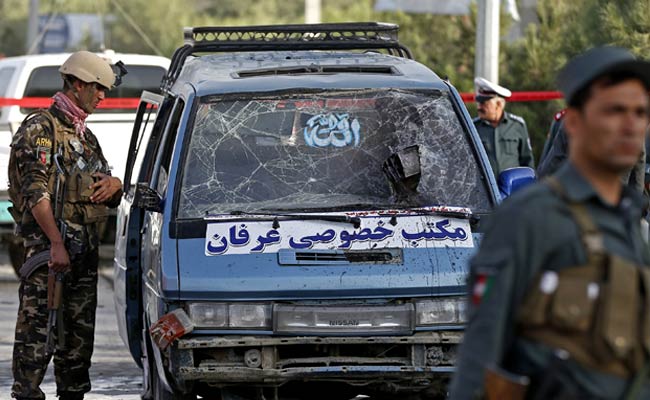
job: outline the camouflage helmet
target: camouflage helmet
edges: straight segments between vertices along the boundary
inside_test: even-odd
[[[68,57],[68,59],[59,67],[59,72],[65,75],[70,75],[75,77],[82,81],[89,83],[98,83],[107,89],[111,89],[115,82],[115,75],[109,63],[97,55],[87,51],[77,51]]]

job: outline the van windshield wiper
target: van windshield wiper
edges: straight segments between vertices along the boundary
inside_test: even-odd
[[[349,223],[353,225],[355,229],[360,227],[361,221],[360,217],[353,217],[345,215],[315,214],[311,213],[307,214],[279,213],[263,212],[249,212],[238,210],[229,211],[229,215],[241,217],[254,217],[252,219],[262,221],[273,221],[273,228],[276,229],[279,227],[279,221],[284,220],[318,220],[332,222]],[[227,218],[225,219],[220,219],[221,222],[231,221]],[[211,219],[209,213],[204,219]],[[237,218],[237,220],[241,220],[241,218]]]
[[[471,211],[467,211],[448,209],[439,210],[435,209],[417,208],[406,208],[407,211],[424,215],[431,215],[447,217],[463,219],[470,219],[474,217],[474,215]]]
[[[435,216],[469,220],[470,226],[475,227],[480,221],[481,215],[473,214],[470,210],[454,209],[438,209],[416,208],[404,208],[398,210],[420,215]],[[390,225],[397,225],[397,218],[400,216],[407,216],[410,214],[402,214],[400,215],[392,213],[383,213],[379,212],[378,215],[388,217],[390,217]]]
[[[410,213],[424,215],[431,215],[462,219],[479,218],[468,209],[432,209],[423,207],[394,204],[360,203],[349,204],[326,207],[295,209],[290,210],[297,212],[331,212],[344,211],[348,212],[353,211],[375,211],[379,215],[386,216],[400,215],[394,211],[405,213]],[[290,211],[287,209],[273,209],[276,211]],[[261,210],[268,211],[266,208]]]

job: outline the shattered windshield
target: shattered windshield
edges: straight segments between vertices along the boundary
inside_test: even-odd
[[[340,210],[371,209],[375,206],[396,208],[437,205],[468,207],[477,212],[486,211],[493,207],[475,154],[446,93],[387,90],[335,91],[305,94],[294,93],[264,98],[228,99],[213,97],[202,98],[197,108],[189,145],[184,163],[178,210],[178,218],[201,218],[207,215],[234,212]]]

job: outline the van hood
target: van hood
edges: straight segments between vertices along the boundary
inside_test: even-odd
[[[279,217],[275,218],[217,219],[209,221],[204,238],[178,239],[178,253],[179,295],[183,300],[249,300],[353,298],[429,296],[439,294],[464,294],[467,259],[474,253],[475,235],[471,231],[469,220],[438,215],[387,214],[368,213],[362,216],[354,216],[347,222],[317,220],[312,213],[308,219]]]

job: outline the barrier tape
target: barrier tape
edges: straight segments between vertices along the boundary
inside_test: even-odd
[[[7,106],[19,106],[23,108],[44,108],[49,107],[52,103],[52,98],[46,97],[30,97],[17,99],[13,98],[4,98],[0,97],[0,107]],[[537,91],[533,92],[513,92],[508,101],[513,102],[545,101],[559,99],[563,97],[561,92],[545,91],[546,92]],[[99,103],[98,108],[107,109],[137,109],[140,99],[138,98],[108,98]],[[460,93],[461,98],[465,103],[475,101],[475,93]]]
[[[551,100],[562,99],[563,97],[562,93],[558,91],[523,91],[521,92],[512,92],[512,96],[506,100],[509,102],[518,102],[541,101],[547,101]],[[460,93],[461,98],[465,102],[475,102],[475,93]]]
[[[19,106],[22,108],[44,108],[48,107],[52,104],[53,99],[49,97],[28,97],[19,99],[11,98],[0,98],[0,106]],[[107,98],[100,102],[98,108],[113,109],[136,109],[140,101],[140,98]]]

